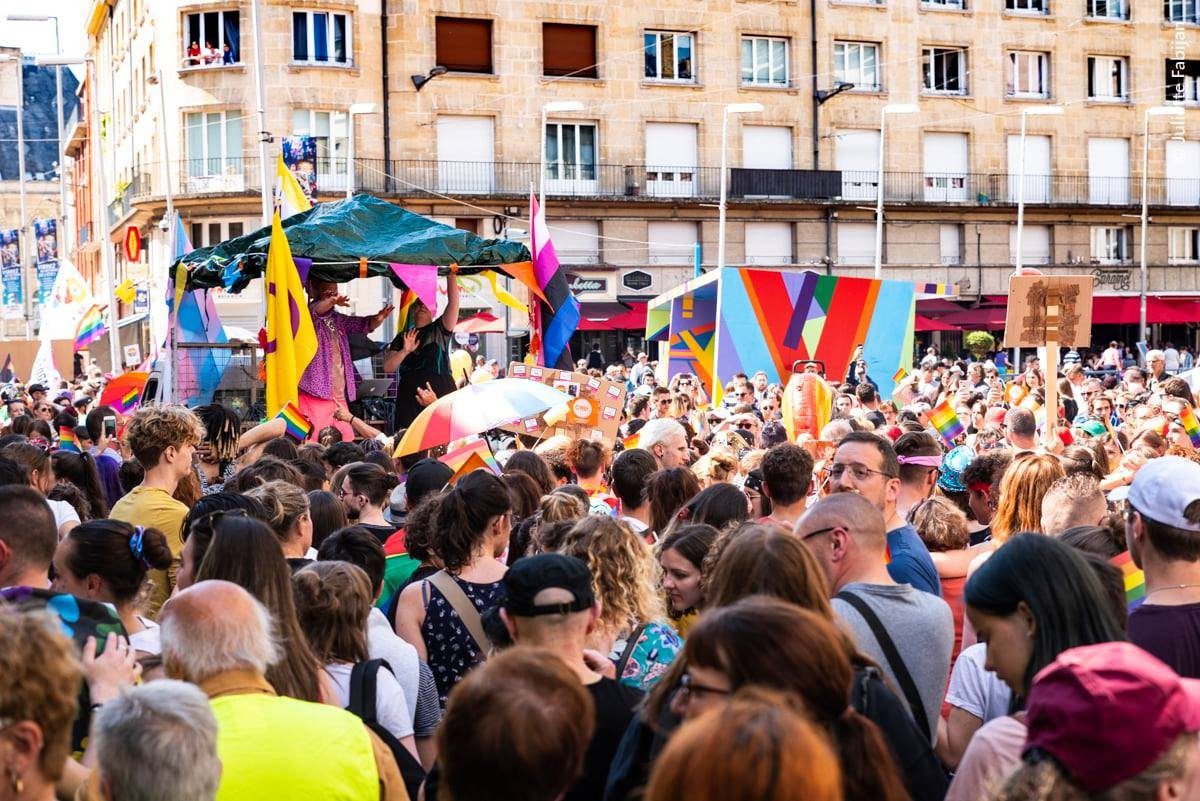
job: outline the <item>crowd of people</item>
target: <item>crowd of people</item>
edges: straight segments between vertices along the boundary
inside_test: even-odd
[[[1191,387],[1152,349],[1143,366],[1065,358],[1061,375],[1045,376],[1032,356],[1015,375],[993,360],[924,355],[888,398],[857,357],[845,377],[827,378],[831,417],[818,433],[789,438],[784,388],[761,372],[706,389],[695,375],[664,376],[643,353],[609,365],[596,350],[581,367],[630,389],[618,441],[493,435],[497,467],[457,473],[433,451],[392,458],[396,441],[334,402],[332,425],[296,442],[283,418],[248,424],[225,406],[146,405],[125,416],[77,388],[13,387],[0,440],[0,799],[340,799],[754,801],[1141,801],[1200,798],[1200,434]],[[963,430],[946,434],[930,417],[949,403]],[[1058,382],[1059,408],[1046,411],[1046,381]]]

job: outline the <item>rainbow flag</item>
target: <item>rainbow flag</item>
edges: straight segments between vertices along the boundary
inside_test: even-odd
[[[412,290],[407,288],[402,291],[398,308],[398,316],[396,328],[397,331],[404,331],[411,327],[415,327],[415,320],[410,326],[408,318],[411,310],[418,298],[417,294]]]
[[[953,447],[955,438],[962,434],[965,430],[958,416],[947,399],[943,401],[929,413],[930,421],[948,445]]]
[[[1110,563],[1120,569],[1123,575],[1127,605],[1127,609],[1131,612],[1143,603],[1146,593],[1144,572],[1133,562],[1130,552],[1126,551],[1110,559]]]
[[[908,374],[908,369],[901,367],[893,374],[892,379],[894,384],[899,384]]]
[[[100,307],[93,304],[84,314],[77,326],[74,349],[78,351],[83,349],[104,335],[107,331]]]
[[[101,394],[99,404],[111,406],[121,415],[129,414],[140,402],[142,392],[148,379],[148,373],[139,371],[131,371],[110,379]]]
[[[622,442],[625,450],[635,449],[639,447],[640,435],[638,432],[627,437],[623,438]]]
[[[81,450],[73,428],[68,426],[64,426],[59,428],[58,450],[73,453],[80,453]]]
[[[1190,405],[1185,405],[1179,416],[1179,420],[1190,439],[1193,447],[1200,448],[1200,423],[1193,409]]]
[[[313,429],[313,425],[303,414],[294,402],[287,402],[277,414],[275,418],[282,418],[286,424],[286,435],[298,443],[303,443],[309,436]]]

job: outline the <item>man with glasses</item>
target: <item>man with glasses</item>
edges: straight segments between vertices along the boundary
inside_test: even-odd
[[[815,504],[795,527],[795,534],[810,548],[830,582],[833,610],[850,629],[859,649],[880,664],[893,686],[899,688],[919,727],[932,743],[936,740],[937,722],[949,672],[955,627],[949,606],[942,599],[892,579],[887,562],[889,538],[885,530],[884,516],[862,492],[846,491],[828,497]],[[860,471],[869,471],[867,462],[878,463],[861,451],[872,446],[857,440],[853,451],[836,455],[847,474],[852,464]]]
[[[850,432],[839,443],[829,472],[831,493],[855,493],[865,498],[881,513],[885,521],[886,544],[890,557],[887,569],[893,580],[937,596],[941,595],[940,580],[928,550],[913,527],[898,514],[897,507],[901,484],[897,454],[889,440],[869,432]]]
[[[667,387],[657,386],[651,391],[650,415],[650,419],[670,417],[671,392]]]
[[[1146,357],[1146,365],[1150,375],[1147,384],[1149,388],[1153,389],[1158,382],[1168,377],[1164,353],[1162,350],[1155,349],[1147,352]]]

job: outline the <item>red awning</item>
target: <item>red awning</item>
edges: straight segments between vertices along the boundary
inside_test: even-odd
[[[914,330],[918,332],[941,331],[956,331],[961,330],[954,326],[946,324],[939,319],[933,319],[917,314],[915,317]]]
[[[1151,324],[1157,323],[1168,324],[1184,324],[1200,322],[1200,301],[1193,297],[1147,297],[1147,322]],[[1093,324],[1138,324],[1140,320],[1139,298],[1135,296],[1098,296],[1093,299]]]
[[[647,303],[643,301],[631,301],[622,303],[581,303],[581,317],[578,330],[585,331],[616,330],[644,330],[646,323],[646,311]]]
[[[957,329],[966,330],[992,330],[1003,329],[1005,325],[1006,308],[1000,307],[982,307],[943,315],[938,318],[939,323],[950,325]]]

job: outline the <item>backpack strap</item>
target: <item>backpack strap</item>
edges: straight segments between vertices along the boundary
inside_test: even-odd
[[[615,678],[619,681],[623,675],[626,666],[640,638],[646,627],[646,624],[639,624],[631,633],[627,639],[625,646],[616,664],[616,673]]]
[[[439,591],[461,619],[475,643],[480,654],[486,654],[490,643],[483,629],[480,613],[451,575],[441,569],[427,580]]]
[[[927,740],[932,741],[932,734],[929,727],[929,723],[919,691],[893,640],[876,614],[865,600],[852,592],[843,590],[834,597],[845,602],[855,609],[867,624],[884,654],[886,660],[909,706],[915,721]]]
[[[356,663],[352,669],[350,680],[349,701],[347,709],[369,725],[377,723],[376,712],[377,674],[383,660],[375,659]]]

